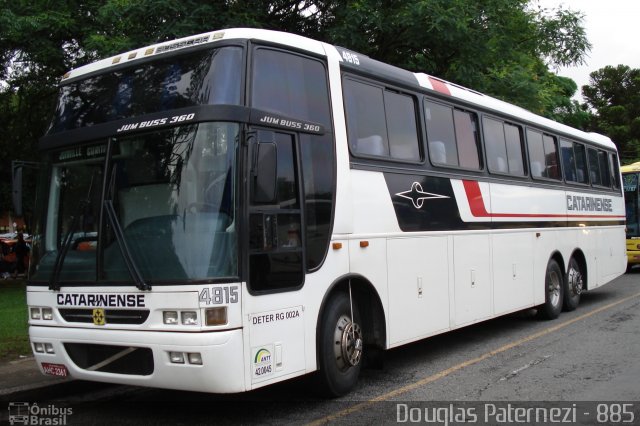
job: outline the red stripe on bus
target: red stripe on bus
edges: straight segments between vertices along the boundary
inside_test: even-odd
[[[582,214],[536,214],[514,213],[491,213],[487,212],[478,181],[471,181],[463,180],[464,189],[467,197],[472,215],[478,218],[568,218],[608,218],[625,219],[625,216],[619,215],[604,215]]]
[[[446,84],[440,80],[434,78],[430,76],[428,78],[434,90],[441,93],[451,96],[451,94]]]

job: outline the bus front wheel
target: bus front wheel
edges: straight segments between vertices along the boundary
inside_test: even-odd
[[[337,293],[329,301],[322,315],[319,340],[319,370],[318,374],[321,393],[327,396],[337,397],[348,393],[356,384],[362,364],[363,344],[363,337],[358,309],[355,303],[352,304],[348,296],[344,293]]]
[[[581,294],[584,288],[584,276],[580,266],[576,260],[573,258],[570,260],[564,288],[563,307],[564,311],[571,311],[576,309],[579,303]]]
[[[557,262],[553,258],[548,262],[545,278],[545,303],[538,307],[538,316],[544,319],[556,319],[559,315],[562,309],[563,304],[564,274]]]

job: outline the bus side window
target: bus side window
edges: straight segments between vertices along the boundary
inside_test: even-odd
[[[601,177],[597,150],[589,148],[588,151],[588,157],[590,180],[592,185],[601,186],[602,182]]]
[[[386,157],[396,159],[416,162],[421,160],[417,128],[415,104],[411,96],[391,91],[375,85],[353,80],[346,77],[343,82],[345,107],[348,130],[349,143],[352,154],[363,156]]]
[[[610,154],[609,157],[610,167],[612,178],[613,185],[614,189],[620,189],[620,172],[617,157],[615,154]]]
[[[387,135],[383,92],[382,88],[350,79],[344,79],[344,99],[347,119],[349,143],[352,153],[356,155],[373,156],[389,156],[389,149]]]
[[[527,143],[531,167],[531,176],[539,178],[544,178],[557,180],[561,179],[560,167],[558,159],[558,154],[557,141],[555,137],[548,135],[532,129],[527,129]]]
[[[254,68],[252,76],[252,106],[259,108],[281,113],[287,116],[321,124],[327,128],[331,128],[330,110],[325,68],[323,64],[319,61],[306,57],[268,48],[258,47],[254,52]]]
[[[483,168],[480,159],[480,146],[479,142],[477,120],[474,113],[469,112],[426,100],[425,105],[425,114],[429,149],[431,162],[436,165],[453,166],[477,170]]]
[[[452,108],[441,104],[425,101],[425,109],[427,132],[427,136],[429,144],[429,154],[432,163],[438,165],[448,165],[455,166],[459,165],[457,148],[455,140],[455,133],[453,121],[453,113]]]

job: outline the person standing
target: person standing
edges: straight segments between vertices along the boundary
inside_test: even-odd
[[[17,264],[16,271],[17,274],[24,274],[26,269],[26,261],[29,251],[29,247],[25,241],[23,233],[19,231],[18,236],[18,240],[15,247],[15,251]]]

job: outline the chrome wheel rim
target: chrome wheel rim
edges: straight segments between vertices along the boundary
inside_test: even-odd
[[[558,305],[560,301],[561,281],[559,276],[556,271],[552,271],[549,275],[548,292],[551,303],[554,307]]]
[[[361,328],[357,323],[352,322],[350,318],[346,315],[342,315],[338,320],[334,333],[334,353],[339,371],[344,371],[360,363],[362,355],[363,344]]]
[[[568,279],[569,289],[572,293],[572,295],[579,295],[582,293],[584,280],[582,275],[579,270],[572,268],[569,270]]]

